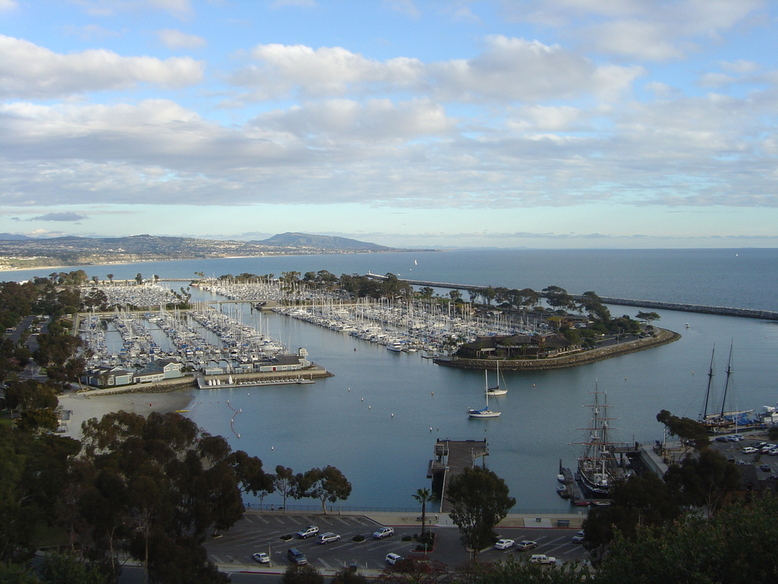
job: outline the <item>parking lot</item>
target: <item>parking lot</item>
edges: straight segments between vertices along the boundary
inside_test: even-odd
[[[392,525],[391,518],[381,517],[384,523],[363,515],[284,514],[277,512],[248,512],[243,519],[230,530],[206,542],[210,560],[217,564],[260,568],[251,555],[258,552],[267,553],[271,561],[269,567],[279,571],[285,570],[291,563],[287,557],[288,550],[294,547],[305,555],[309,564],[320,570],[336,571],[344,567],[355,566],[360,570],[381,571],[386,565],[386,554],[393,553],[405,558],[411,557],[420,558],[425,554],[413,552],[417,544],[410,540],[403,541],[403,537],[420,533],[420,525],[394,525],[395,535],[380,540],[372,538],[372,534],[385,524]],[[526,539],[536,541],[539,545],[531,550],[520,551],[514,546],[506,550],[487,549],[479,557],[485,561],[494,561],[508,554],[547,554],[561,560],[583,559],[586,554],[581,545],[571,542],[576,529],[511,527],[498,529],[500,536],[518,541]],[[467,562],[468,556],[462,545],[457,527],[433,527],[436,536],[435,547],[428,557],[454,567]],[[301,539],[294,534],[311,525],[317,526],[320,533],[332,532],[341,536],[340,540],[325,544],[318,544],[316,537]],[[354,541],[355,536],[362,536],[364,541]]]

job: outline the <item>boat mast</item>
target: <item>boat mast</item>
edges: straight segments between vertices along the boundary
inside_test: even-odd
[[[715,350],[715,344],[712,350],[711,361],[708,374],[708,380],[705,399],[702,418],[704,421],[708,415],[708,407],[710,396],[713,377],[714,375],[713,370],[713,366]]]
[[[724,418],[725,405],[727,394],[728,386],[732,370],[731,365],[733,342],[731,344],[728,361],[726,372],[726,378],[721,406],[720,418]]]

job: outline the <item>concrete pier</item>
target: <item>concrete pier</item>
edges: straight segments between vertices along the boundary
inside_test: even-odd
[[[432,479],[432,490],[440,504],[440,513],[449,513],[451,505],[446,499],[447,487],[450,480],[454,477],[464,472],[465,469],[473,467],[478,459],[488,455],[488,445],[486,440],[460,440],[438,439],[435,445],[435,458],[430,461],[427,477]]]

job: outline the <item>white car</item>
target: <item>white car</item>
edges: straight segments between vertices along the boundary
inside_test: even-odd
[[[494,544],[494,548],[498,550],[505,550],[511,548],[515,543],[515,541],[511,539],[500,539]]]
[[[548,556],[544,554],[533,554],[529,560],[531,563],[550,564],[556,564],[556,558],[552,556]]]
[[[757,452],[757,449],[753,447],[749,446],[742,448],[742,452],[745,454],[751,454]]]
[[[579,530],[572,538],[572,542],[578,544],[578,543],[582,543],[585,535],[584,530]]]
[[[318,535],[319,531],[319,527],[311,525],[297,533],[297,538],[304,539]]]
[[[385,559],[387,564],[394,565],[399,561],[403,559],[401,556],[395,553],[388,553]]]
[[[317,541],[320,544],[326,544],[332,542],[341,540],[341,536],[336,534],[332,532],[326,532],[318,536]]]
[[[253,554],[253,559],[262,564],[269,564],[270,562],[270,558],[267,553],[262,552],[258,552]]]
[[[394,529],[391,527],[382,527],[373,533],[373,538],[378,539],[382,539],[394,535]]]

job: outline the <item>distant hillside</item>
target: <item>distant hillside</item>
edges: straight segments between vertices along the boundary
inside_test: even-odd
[[[373,252],[384,251],[401,251],[397,249],[347,238],[341,237],[318,235],[311,235],[302,233],[289,232],[275,235],[267,239],[255,242],[256,244],[286,248],[338,251],[369,251]]]
[[[0,241],[8,240],[9,241],[14,241],[32,239],[27,236],[20,234],[0,233]]]
[[[88,238],[71,236],[45,239],[39,239],[22,236],[16,239],[0,237],[0,270],[46,267],[193,259],[209,259],[241,256],[294,255],[332,253],[376,253],[392,251],[411,251],[382,246],[346,238],[291,233],[277,235],[262,241],[236,241],[143,235],[115,238]]]

